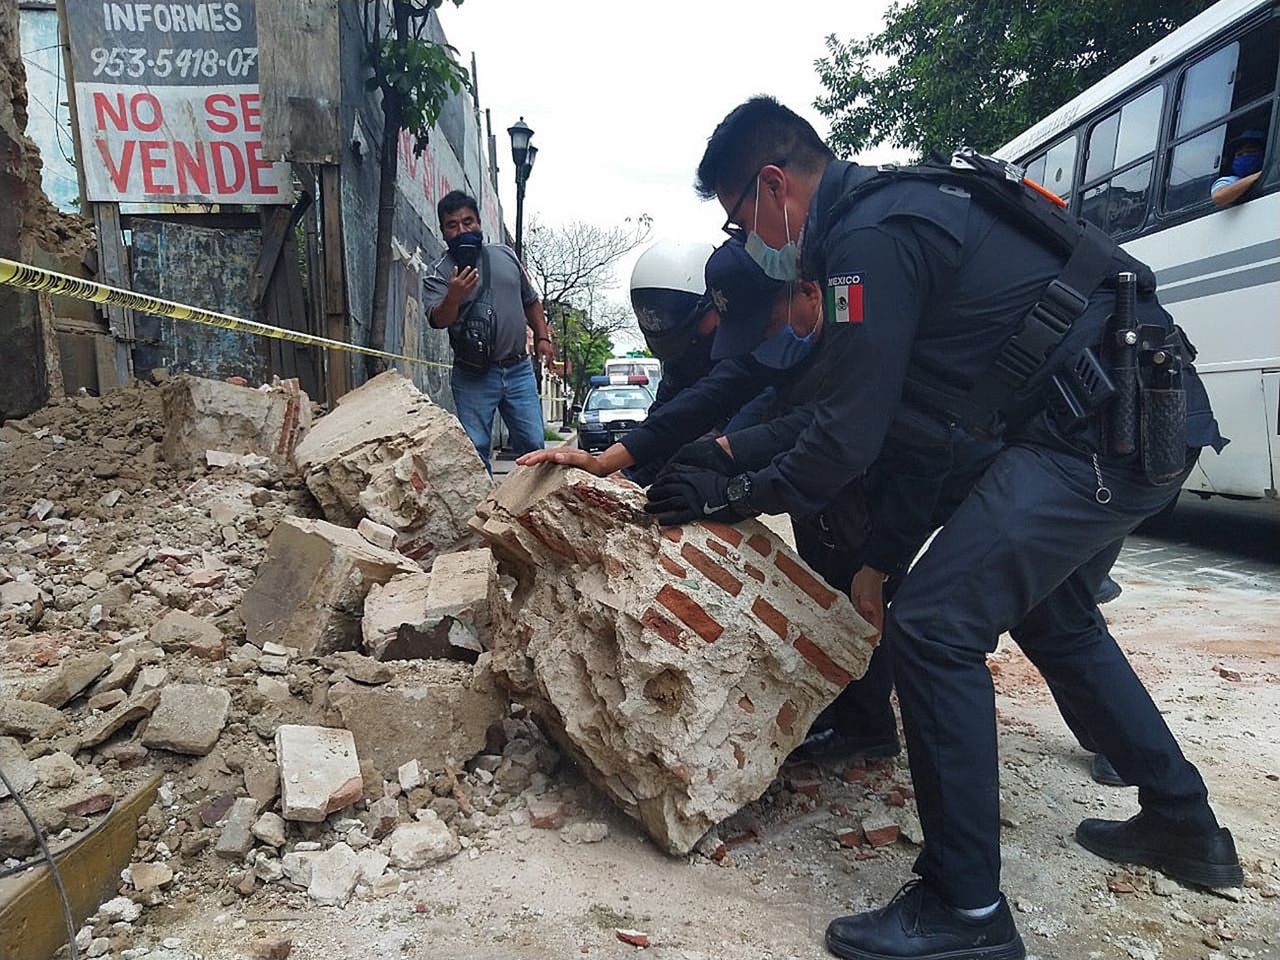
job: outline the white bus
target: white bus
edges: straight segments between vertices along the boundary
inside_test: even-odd
[[[1276,498],[1280,471],[1280,155],[1276,103],[1280,32],[1280,4],[1272,0],[1222,0],[1004,146],[997,155],[1027,167],[1027,176],[1068,200],[1072,211],[1104,229],[1156,272],[1160,299],[1199,350],[1198,365],[1222,431],[1232,441],[1220,456],[1207,451],[1183,488],[1204,495]],[[1254,188],[1233,206],[1221,210],[1210,201],[1210,185],[1231,166],[1227,145],[1246,130],[1266,132],[1263,172]]]
[[[661,362],[655,358],[621,357],[606,360],[604,366],[604,375],[635,376],[647,376],[649,389],[655,391],[661,378]]]

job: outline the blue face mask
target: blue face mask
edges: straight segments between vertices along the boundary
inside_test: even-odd
[[[1263,157],[1260,153],[1258,154],[1248,154],[1235,156],[1232,161],[1232,173],[1238,177],[1248,176],[1261,170]]]
[[[472,231],[459,234],[445,242],[458,267],[476,267],[480,258],[480,251],[484,241],[483,233],[479,231]]]
[[[787,209],[784,202],[784,225],[788,241],[782,248],[774,248],[765,243],[757,232],[760,188],[759,178],[757,176],[755,219],[752,230],[745,240],[745,251],[767,276],[777,281],[790,282],[795,281],[799,275],[799,251],[797,243],[790,239],[789,221]]]
[[[805,361],[813,351],[815,334],[812,332],[802,337],[796,334],[791,325],[791,301],[788,300],[788,321],[779,331],[768,338],[754,348],[751,355],[761,364],[772,369],[782,371],[793,369]]]

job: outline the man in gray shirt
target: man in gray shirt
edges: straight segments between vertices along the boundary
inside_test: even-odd
[[[458,190],[444,196],[437,205],[440,228],[449,250],[434,265],[424,284],[424,304],[431,327],[448,329],[455,356],[451,382],[457,416],[489,470],[494,412],[500,411],[518,455],[543,447],[545,429],[533,366],[528,355],[526,327],[533,329],[538,362],[551,362],[554,354],[541,302],[513,250],[504,245],[483,242],[476,199]],[[486,283],[483,276],[486,268],[490,274]]]

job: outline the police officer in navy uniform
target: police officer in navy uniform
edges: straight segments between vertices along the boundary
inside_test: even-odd
[[[887,436],[945,458],[959,427],[1002,435],[1005,445],[908,575],[886,615],[885,639],[891,649],[924,839],[913,880],[884,908],[831,921],[825,942],[833,954],[858,960],[894,958],[1022,958],[1026,953],[1000,888],[999,795],[994,695],[985,659],[1007,629],[1122,777],[1139,788],[1140,813],[1127,821],[1085,819],[1076,830],[1077,842],[1100,857],[1150,866],[1187,883],[1210,887],[1239,886],[1242,874],[1231,835],[1214,817],[1204,784],[1108,631],[1094,600],[1096,559],[1174,496],[1203,447],[1223,445],[1187,345],[1155,298],[1152,274],[1096,231],[1031,196],[1016,174],[976,157],[960,164],[969,175],[906,176],[837,161],[809,124],[769,97],[737,106],[713,132],[698,170],[699,193],[719,200],[755,260],[773,277],[802,275],[822,285],[826,297],[820,396],[811,409],[795,412],[796,441],[765,467],[730,477],[698,466],[669,473],[649,489],[649,509],[666,523],[818,510],[876,462]],[[1136,278],[1138,335],[1112,327],[1126,278]],[[1123,408],[1141,428],[1139,443],[1124,445],[1129,430]],[[1127,348],[1140,358],[1134,375],[1119,361]],[[1142,406],[1118,407],[1137,382]]]

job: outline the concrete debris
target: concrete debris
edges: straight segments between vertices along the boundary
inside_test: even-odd
[[[216,855],[225,859],[240,860],[253,848],[255,837],[253,831],[257,814],[257,802],[251,798],[236,798],[226,815],[224,827],[215,846]]]
[[[643,511],[643,493],[632,485],[548,466],[514,473],[477,511],[476,528],[519,580],[520,606],[494,634],[493,668],[575,758],[588,777],[672,853],[687,853],[708,829],[763,793],[820,710],[852,679],[863,675],[872,650],[873,629],[856,615],[846,597],[830,589],[765,527],[752,521],[731,527],[708,523],[661,531]]]
[[[389,682],[395,675],[391,667],[386,664],[352,651],[343,651],[326,658],[322,661],[323,665],[333,672],[361,684],[370,685],[378,685]]]
[[[507,703],[483,663],[474,666],[462,663],[422,661],[418,673],[405,672],[393,683],[372,687],[346,681],[336,683],[329,689],[329,704],[339,721],[354,737],[362,763],[391,779],[408,760],[417,759],[428,769],[439,770],[451,759],[462,763],[484,748],[488,728],[503,717]]]
[[[287,820],[320,823],[332,813],[350,806],[363,796],[363,783],[355,740],[350,730],[286,724],[277,729],[275,739],[277,760],[280,766],[282,815]]]
[[[307,889],[308,897],[323,905],[345,907],[360,880],[362,863],[356,852],[344,842],[338,842],[322,853],[314,855],[310,860],[310,877]]]
[[[133,887],[140,892],[146,892],[164,887],[171,883],[174,876],[172,868],[162,863],[140,863],[132,863],[128,869]]]
[[[340,398],[336,409],[317,421],[295,451],[295,461],[328,520],[354,527],[364,517],[395,531],[399,551],[425,563],[466,535],[468,520],[477,505],[489,492],[492,485],[475,450],[455,416],[432,403],[395,370],[385,372]]]
[[[160,691],[152,689],[141,693],[132,694],[129,699],[114,708],[81,734],[81,745],[85,747],[94,747],[100,745],[125,728],[151,715],[159,705],[161,697]]]
[[[570,844],[585,844],[601,842],[609,836],[609,829],[606,823],[597,821],[589,821],[585,822],[576,822],[563,827],[559,834],[561,840]]]
[[[390,797],[382,797],[370,804],[367,819],[369,833],[376,840],[382,839],[392,831],[398,822],[400,814],[399,807],[395,799]]]
[[[432,864],[455,856],[462,849],[459,841],[432,810],[420,811],[421,820],[400,825],[390,834],[390,859],[395,866],[402,869],[421,869]]]
[[[84,771],[69,754],[62,751],[55,752],[36,758],[33,762],[38,779],[43,786],[55,790],[65,788],[80,780],[84,775]]]
[[[185,684],[165,686],[160,692],[160,700],[143,734],[142,742],[145,747],[164,749],[179,753],[203,756],[209,753],[217,742],[226,721],[231,702],[230,694],[225,690],[214,687]]]
[[[385,550],[396,550],[397,532],[391,528],[375,522],[366,517],[360,520],[357,526],[357,532],[369,542],[375,546]]]
[[[0,698],[0,735],[11,735],[31,739],[46,739],[55,735],[65,727],[66,719],[60,711],[43,703],[5,698]]]
[[[140,662],[136,653],[132,650],[125,650],[113,656],[111,662],[111,666],[105,674],[93,684],[89,691],[91,697],[122,690],[132,681],[140,668]]]
[[[155,623],[148,632],[148,639],[170,653],[190,650],[205,659],[221,659],[221,655],[217,657],[206,656],[199,652],[214,649],[225,650],[225,643],[221,630],[215,625],[182,610],[172,610]]]
[[[374,547],[352,530],[323,521],[287,517],[275,526],[254,584],[246,591],[240,608],[248,640],[259,647],[270,641],[297,648],[302,656],[319,656],[342,650],[354,650],[358,646],[364,599],[373,584],[384,584],[398,573],[415,572],[418,568],[402,556]]]
[[[41,599],[40,591],[34,584],[22,581],[12,581],[0,585],[0,606],[14,606],[22,604],[33,604]]]
[[[269,811],[262,814],[254,823],[252,827],[253,836],[262,842],[272,847],[279,848],[285,845],[286,839],[286,822],[278,815]],[[258,804],[255,799],[255,810]]]
[[[290,955],[292,948],[292,939],[280,937],[270,937],[252,940],[248,946],[249,956],[256,960],[286,960]]]
[[[412,790],[423,785],[423,778],[417,759],[411,759],[400,766],[397,772],[398,781],[402,791],[406,794]]]
[[[0,767],[16,793],[22,795],[34,787],[40,780],[38,769],[27,757],[16,740],[9,737],[0,737]],[[11,796],[9,788],[4,782],[0,782],[0,800]]]
[[[169,463],[185,466],[205,461],[206,451],[223,451],[230,454],[247,454],[287,461],[311,421],[311,403],[296,380],[277,381],[272,387],[256,390],[219,381],[183,375],[166,382],[161,389],[164,424],[163,456]]]
[[[96,679],[107,671],[111,665],[110,657],[107,653],[98,652],[63,662],[54,676],[50,678],[36,691],[30,696],[31,700],[57,708],[61,708],[85,691]]]

